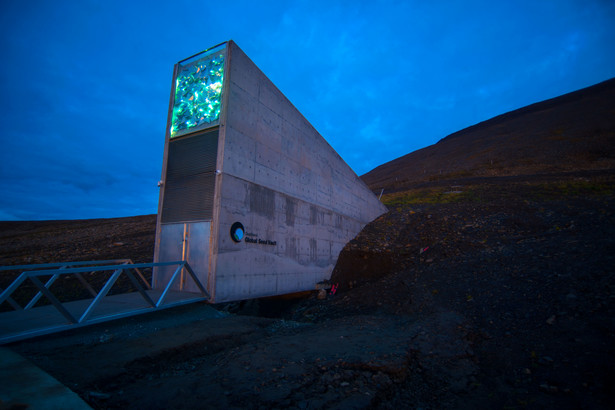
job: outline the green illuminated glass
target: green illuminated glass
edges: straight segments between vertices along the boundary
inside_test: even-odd
[[[223,83],[225,54],[223,48],[207,52],[205,57],[184,64],[180,63],[175,83],[175,93],[170,134],[171,138],[199,128],[216,124],[219,119],[221,108],[221,102]]]

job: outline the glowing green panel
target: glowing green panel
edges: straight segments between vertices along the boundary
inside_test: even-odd
[[[174,137],[185,133],[189,130],[216,124],[220,116],[224,68],[224,49],[215,52],[193,62],[189,62],[184,65],[180,64],[175,83],[175,92],[171,127],[170,134]]]

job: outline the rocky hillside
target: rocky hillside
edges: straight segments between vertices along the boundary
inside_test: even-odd
[[[534,104],[493,118],[447,136],[434,145],[416,151],[384,164],[361,177],[373,190],[390,192],[445,180],[459,180],[480,177],[532,175],[611,169],[615,168],[615,78],[593,86],[552,99]]]
[[[432,409],[521,408],[542,409],[615,408],[615,318],[615,127],[615,79],[596,86],[511,112],[449,136],[438,143],[378,167],[363,177],[373,189],[386,188],[382,199],[390,211],[366,226],[342,251],[330,281],[339,285],[338,292],[321,300],[313,295],[291,303],[269,300],[251,301],[233,311],[227,305],[215,308],[240,314],[207,319],[196,305],[168,311],[168,316],[145,315],[15,344],[10,346],[78,393],[91,407],[102,409],[142,407],[152,409],[213,407],[218,408],[307,408]],[[0,261],[6,264],[45,262],[61,259],[133,258],[138,261],[151,260],[154,241],[155,215],[111,220],[0,223]],[[262,316],[265,305],[277,315]]]

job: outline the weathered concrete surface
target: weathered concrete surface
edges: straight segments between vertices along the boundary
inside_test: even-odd
[[[229,40],[227,47],[222,111],[219,122],[213,211],[210,235],[189,236],[196,221],[182,221],[176,226],[164,225],[158,228],[162,238],[157,239],[157,262],[167,258],[188,260],[212,297],[212,303],[276,295],[314,289],[316,283],[329,278],[342,248],[369,222],[386,211],[385,207],[325,140],[279,90],[233,42]],[[231,240],[230,227],[238,221],[245,227],[245,238],[239,242]],[[201,138],[201,131],[181,138]],[[160,278],[171,275],[160,270],[155,276]]]
[[[217,247],[215,251],[215,301],[282,294],[314,288],[316,282],[329,278],[341,250],[367,223],[387,210],[336,152],[276,87],[233,42],[229,42],[227,112],[220,131],[223,150],[218,159],[218,169],[223,170],[218,180],[220,187]],[[229,235],[230,226],[237,221],[244,225],[249,241],[233,242]]]
[[[88,405],[77,395],[54,378],[18,354],[0,346],[0,409],[11,409],[26,408],[34,410],[39,409],[53,410],[76,409],[91,409]]]

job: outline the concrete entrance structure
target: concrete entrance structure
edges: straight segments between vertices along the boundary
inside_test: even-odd
[[[186,260],[209,292],[212,303],[277,295],[314,289],[317,282],[329,279],[341,250],[367,223],[386,212],[386,208],[315,129],[233,41],[228,41],[175,65],[165,144],[156,238],[155,261]],[[154,273],[154,288],[173,272],[160,267]],[[193,291],[197,288],[187,279],[177,284],[180,290]]]

